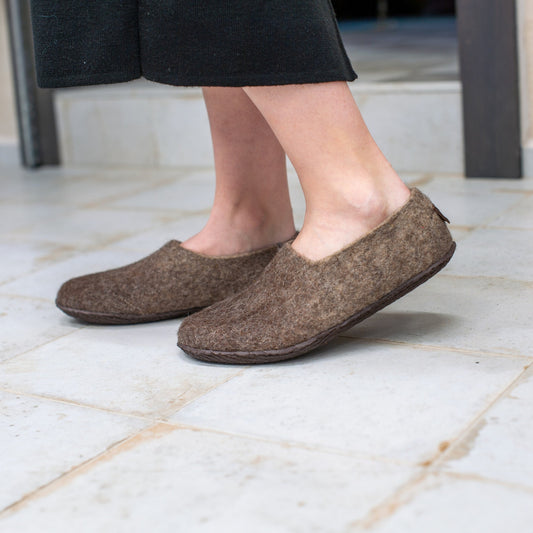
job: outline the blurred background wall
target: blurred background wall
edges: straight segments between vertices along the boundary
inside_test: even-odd
[[[533,176],[533,0],[516,0],[518,12],[520,74],[521,94],[522,142],[523,150],[525,175]],[[406,16],[410,17],[440,15],[454,16],[455,12],[455,0],[332,0],[337,14],[340,20],[359,18],[373,18],[384,12],[391,17]],[[17,131],[11,63],[8,52],[8,39],[5,0],[0,0],[0,162],[18,162],[17,141]]]

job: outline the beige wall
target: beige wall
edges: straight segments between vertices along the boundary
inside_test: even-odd
[[[17,132],[15,119],[14,100],[12,77],[10,59],[8,51],[8,38],[6,16],[5,4],[4,0],[0,0],[0,143],[13,142],[17,139]]]

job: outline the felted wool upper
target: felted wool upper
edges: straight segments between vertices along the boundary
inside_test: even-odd
[[[58,306],[70,315],[77,311],[113,315],[134,321],[158,320],[170,314],[175,316],[210,305],[239,291],[256,278],[278,251],[278,245],[257,251],[230,256],[212,257],[193,252],[182,247],[179,241],[172,240],[151,255],[127,266],[71,279],[62,285],[55,300]]]
[[[226,352],[256,352],[282,349],[306,341],[351,317],[426,269],[445,255],[453,245],[453,240],[442,216],[427,197],[414,188],[407,203],[376,229],[339,252],[318,261],[311,261],[298,254],[289,243],[285,245],[257,279],[240,293],[185,319],[180,327],[178,345],[188,348]]]

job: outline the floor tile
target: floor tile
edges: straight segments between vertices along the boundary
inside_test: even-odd
[[[457,243],[465,238],[470,235],[474,228],[463,227],[459,227],[451,225],[449,229],[452,235],[453,240]]]
[[[276,366],[253,368],[188,405],[170,418],[176,422],[284,441],[294,441],[357,453],[372,454],[415,462],[425,462],[438,451],[441,442],[450,440],[506,386],[523,370],[523,362],[499,357],[473,357],[455,353],[365,342],[338,340],[335,344],[311,356]]]
[[[125,239],[120,240],[115,245],[121,249],[139,250],[140,257],[152,252],[170,240],[174,239],[184,241],[200,231],[205,225],[209,216],[206,212],[205,214],[184,216],[176,221],[162,225],[154,229],[138,233]]]
[[[474,194],[464,186],[454,186],[454,178],[434,180],[419,187],[450,220],[452,225],[463,226],[474,226],[484,224],[489,222],[518,202],[523,196],[519,193],[495,193],[491,189],[483,190],[477,190]],[[453,182],[448,185],[444,182],[449,180]]]
[[[0,207],[0,220],[2,224],[0,228],[0,237],[8,237],[16,235],[19,237],[29,235],[32,228],[39,229],[46,226],[49,222],[58,225],[54,220],[64,224],[68,217],[73,216],[73,211],[70,207],[43,203],[35,205],[26,205],[22,204],[6,203]]]
[[[345,335],[361,338],[370,338],[443,347],[529,356],[533,358],[533,334],[531,326],[533,322],[533,285],[516,281],[493,278],[462,278],[444,275],[439,275],[375,315],[348,331]]]
[[[55,306],[49,301],[19,297],[6,297],[0,296],[0,329],[2,333],[0,337],[0,362],[40,345],[77,330],[82,326],[70,320],[59,320],[59,313]]]
[[[64,399],[125,413],[155,417],[173,411],[242,371],[239,367],[226,367],[200,364],[184,356],[176,346],[178,320],[150,324],[131,326],[89,326],[72,334],[0,364],[0,386],[13,390]]]
[[[107,204],[110,207],[118,207],[131,209],[152,210],[156,209],[175,210],[182,212],[196,212],[210,209],[213,202],[215,186],[214,171],[192,172],[172,183]]]
[[[95,327],[77,322],[55,308],[53,301],[61,283],[74,276],[121,266],[146,256],[172,238],[184,239],[200,230],[207,220],[214,184],[214,169],[204,167],[175,169],[119,168],[43,168],[33,172],[16,169],[0,175],[0,255],[0,413],[0,471],[8,482],[0,485],[0,508],[34,492],[24,503],[0,515],[0,531],[154,531],[288,533],[374,531],[530,533],[533,488],[532,434],[533,367],[524,374],[524,368],[533,361],[533,293],[531,205],[533,180],[469,180],[452,175],[411,174],[403,179],[422,188],[452,220],[451,230],[459,245],[456,256],[441,274],[316,353],[277,366],[231,367],[201,364],[187,357],[175,345],[179,320],[129,327]],[[304,218],[305,202],[294,169],[289,170],[289,184],[298,227]],[[169,420],[77,469],[75,468],[158,420]],[[449,65],[426,64],[425,76],[444,76]],[[428,481],[405,488],[432,461]],[[405,499],[394,498],[401,486]]]
[[[71,171],[77,172],[80,180],[89,179],[98,187],[113,181],[120,181],[131,184],[145,184],[148,182],[158,182],[162,180],[172,180],[178,178],[184,174],[186,170],[184,167],[128,166],[106,166],[96,167],[93,165],[86,166],[82,165],[68,165],[63,169],[70,175]]]
[[[533,230],[519,230],[496,228],[481,228],[474,231],[461,241],[454,256],[446,270],[446,274],[464,276],[489,276],[533,282]]]
[[[170,212],[158,213],[127,210],[123,211],[99,208],[85,209],[79,209],[51,214],[50,218],[34,221],[13,231],[11,236],[64,244],[74,245],[81,249],[105,245],[135,234],[137,232],[157,227],[165,222],[174,220],[180,216],[178,212]],[[23,207],[29,210],[31,206]]]
[[[0,483],[0,510],[16,502],[26,495],[45,485],[80,464],[103,452],[112,445],[135,433],[147,425],[147,422],[87,408],[12,394],[0,391],[0,433],[1,437],[0,470],[2,474],[2,483]]]
[[[0,166],[0,179],[2,186],[2,198],[4,192],[8,193],[18,190],[22,194],[30,188],[39,187],[39,183],[43,182],[48,183],[64,182],[70,180],[82,179],[89,174],[94,173],[94,169],[68,167],[51,165],[47,165],[36,168],[28,169],[19,166],[10,166],[6,167]]]
[[[533,178],[513,179],[477,178],[466,178],[460,175],[450,176],[441,176],[437,175],[422,187],[429,193],[432,194],[437,191],[444,193],[459,195],[467,194],[471,196],[473,200],[483,200],[485,194],[497,195],[502,194],[511,195],[517,202],[524,194],[533,192]]]
[[[214,170],[203,170],[205,171],[187,172],[183,177],[168,185],[164,185],[142,193],[130,195],[126,198],[105,204],[110,207],[148,209],[177,209],[184,213],[191,212],[195,213],[203,211],[207,214],[211,207],[214,195],[215,181],[215,175]],[[291,201],[297,222],[301,225],[305,211],[305,200],[297,177],[294,172],[289,172],[288,178]]]
[[[528,195],[490,223],[490,226],[497,226],[510,228],[529,229],[533,229],[533,195]]]
[[[426,484],[412,499],[396,510],[391,516],[387,516],[380,522],[363,530],[375,533],[397,533],[401,532],[420,533],[447,533],[451,532],[470,533],[530,533],[533,503],[533,493],[482,481],[438,478]]]
[[[59,533],[64,531],[167,532],[302,533],[317,532],[324,533],[345,531],[351,522],[360,518],[407,480],[411,474],[408,468],[222,435],[161,426],[147,432],[124,447],[124,451],[100,460],[84,473],[74,477],[56,490],[28,503],[21,513],[0,517],[0,526],[12,531],[31,531],[37,523],[42,530]]]
[[[531,444],[533,440],[533,369],[530,369],[524,379],[486,413],[484,417],[455,449],[451,449],[445,467],[447,471],[475,474],[506,482],[519,484],[533,488],[533,453],[531,453]]]
[[[74,249],[67,246],[61,246],[53,243],[39,242],[25,242],[20,240],[3,238],[0,242],[0,256],[2,259],[0,262],[0,285],[15,279],[21,276],[40,269],[60,260],[64,259],[74,253]]]
[[[88,175],[75,177],[64,174],[60,175],[50,174],[42,175],[38,173],[17,181],[10,181],[7,187],[2,187],[1,201],[0,207],[5,207],[7,203],[14,202],[18,204],[29,204],[33,207],[44,204],[63,205],[67,207],[93,205],[103,201],[138,193],[169,180],[167,176],[145,176],[143,180],[127,180],[107,179],[106,171],[92,172],[88,171]],[[95,179],[105,180],[105,183],[99,183],[95,186]]]

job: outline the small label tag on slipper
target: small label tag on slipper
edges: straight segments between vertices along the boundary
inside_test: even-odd
[[[449,224],[450,222],[450,220],[436,207],[433,203],[433,207],[436,212],[441,219],[445,222]]]

